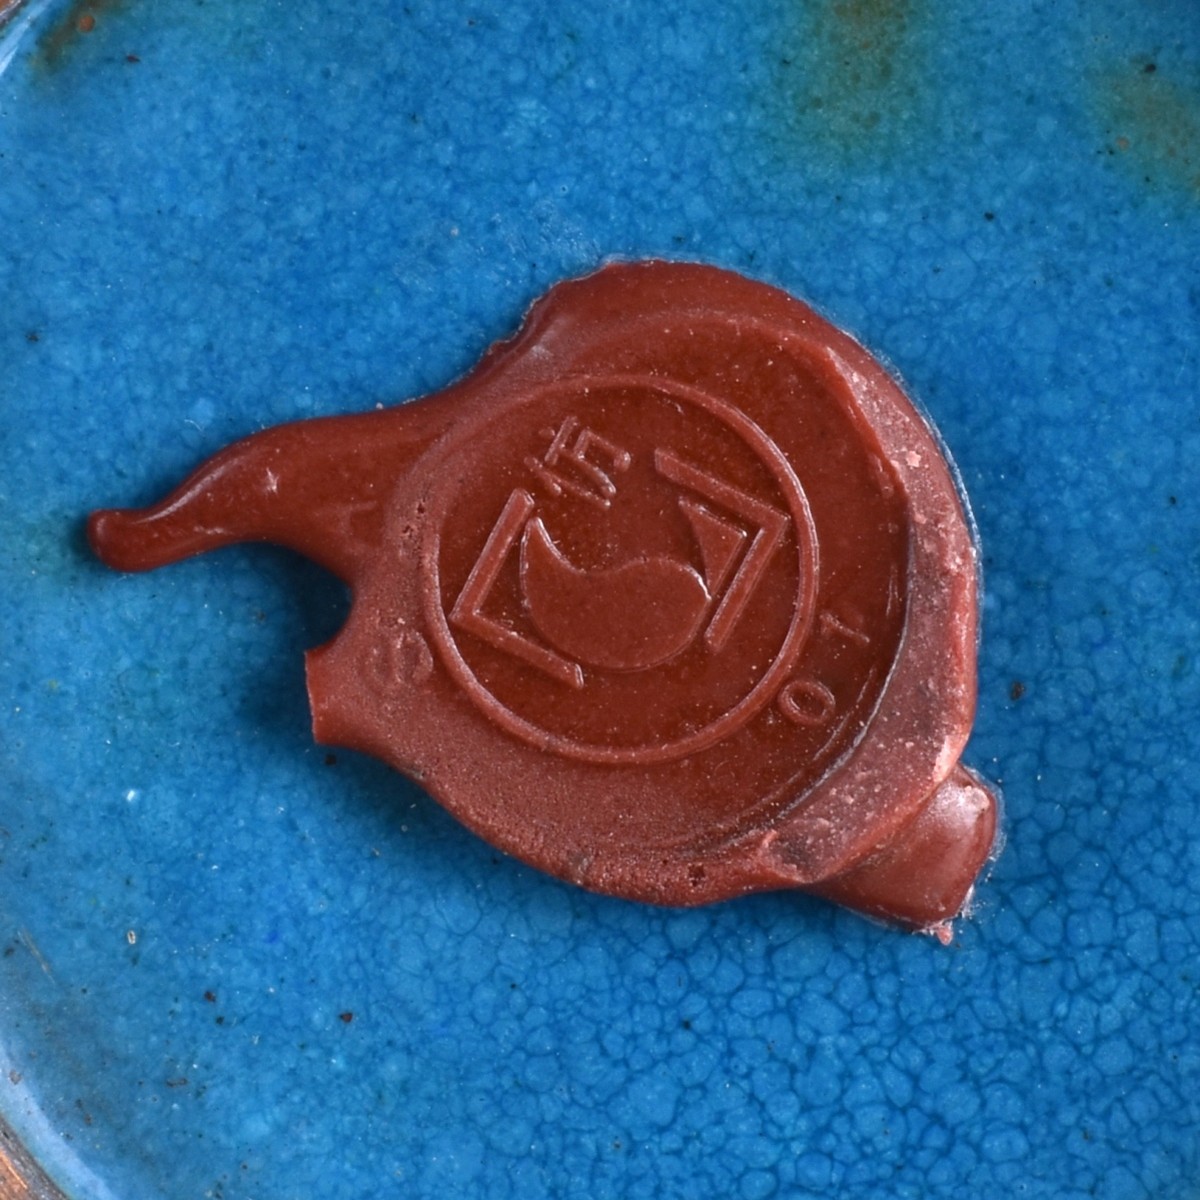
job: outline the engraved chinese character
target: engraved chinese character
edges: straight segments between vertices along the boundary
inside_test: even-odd
[[[544,429],[541,434],[550,439],[550,445],[540,460],[530,455],[525,460],[525,465],[534,472],[552,496],[559,497],[565,492],[607,509],[617,491],[612,475],[627,471],[632,460],[628,452],[589,428],[581,426],[577,418],[568,415],[557,429]]]

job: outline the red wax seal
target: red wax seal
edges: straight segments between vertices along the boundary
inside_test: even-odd
[[[336,572],[354,590],[350,618],[333,641],[307,654],[316,739],[373,753],[410,775],[479,835],[529,863],[587,888],[648,902],[687,906],[765,889],[796,887],[913,927],[941,930],[963,907],[996,836],[996,800],[958,761],[975,708],[977,555],[952,474],[934,434],[888,374],[862,347],[785,293],[708,266],[654,262],[614,266],[551,290],[512,340],[492,348],[472,375],[433,397],[366,414],[305,421],[261,432],[224,450],[153,508],[95,512],[88,529],[95,552],[113,567],[141,571],[232,541],[265,540],[291,546]]]

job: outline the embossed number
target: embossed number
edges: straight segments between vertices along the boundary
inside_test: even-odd
[[[827,724],[836,712],[836,697],[827,686],[815,679],[800,677],[791,680],[780,690],[777,700],[780,710],[787,719],[796,725],[808,728],[815,728]]]
[[[821,631],[829,635],[836,635],[865,647],[870,644],[870,636],[863,631],[848,625],[827,609],[823,609],[819,614],[818,621]]]

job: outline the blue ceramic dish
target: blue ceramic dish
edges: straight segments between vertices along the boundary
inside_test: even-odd
[[[974,6],[856,0],[479,5],[81,0],[27,5],[0,34],[0,1113],[70,1197],[589,1197],[1006,1197],[1153,1200],[1200,1195],[1200,738],[1200,548],[1200,88],[1200,15],[1191,0]],[[1008,845],[951,946],[887,931],[805,898],[766,895],[689,913],[657,910],[574,891],[491,852],[402,779],[372,762],[311,744],[300,653],[338,628],[346,597],[319,571],[270,548],[234,548],[145,577],[117,577],[90,560],[81,527],[90,507],[146,502],[217,447],[266,423],[391,403],[438,388],[473,364],[553,282],[621,256],[709,260],[788,288],[885,356],[931,413],[961,467],[981,530],[987,580],[979,716],[967,759],[1004,786]]]

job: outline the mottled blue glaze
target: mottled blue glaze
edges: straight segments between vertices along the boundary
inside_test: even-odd
[[[1200,1195],[1200,604],[1200,12],[1192,1],[969,4],[834,2],[492,3],[97,2],[92,33],[70,33],[81,7],[28,9],[0,38],[0,682],[0,1111],[72,1197],[461,1197],[465,1200],[1021,1196],[1046,1200],[1173,1200]],[[345,598],[318,570],[272,548],[233,549],[143,577],[118,577],[90,560],[80,530],[90,506],[147,502],[201,457],[262,424],[389,403],[439,387],[466,369],[554,282],[617,255],[710,260],[790,288],[886,357],[934,417],[961,467],[982,532],[987,584],[979,717],[967,759],[1004,785],[1008,845],[952,946],[887,931],[803,897],[759,897],[691,913],[654,910],[574,891],[491,852],[410,785],[371,761],[311,744],[300,653],[335,631]]]

